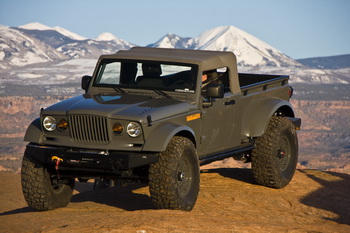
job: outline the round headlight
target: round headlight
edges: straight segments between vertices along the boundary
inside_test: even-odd
[[[114,134],[118,135],[122,133],[123,131],[123,126],[119,123],[115,123],[113,126],[112,130],[114,133]]]
[[[57,123],[57,128],[61,131],[66,131],[68,128],[68,122],[66,120],[62,119]]]
[[[138,137],[141,133],[141,127],[138,123],[134,122],[130,122],[127,126],[127,132],[129,136],[134,137]]]
[[[43,126],[47,131],[51,131],[55,130],[56,126],[56,121],[54,117],[50,116],[46,116],[43,121]]]

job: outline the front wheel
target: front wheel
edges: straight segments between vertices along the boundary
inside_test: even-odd
[[[272,117],[265,133],[256,140],[256,147],[252,152],[252,169],[255,180],[260,184],[268,187],[277,188],[281,188],[287,185],[291,180],[295,172],[298,158],[298,141],[296,131],[294,126],[288,118],[278,117]]]
[[[193,208],[196,202],[199,190],[200,179],[199,168],[199,164],[196,151],[192,142],[192,141],[187,138],[175,136],[170,142],[165,151],[160,153],[160,157],[158,162],[150,166],[149,173],[149,185],[152,201],[158,208],[165,209],[175,209],[189,211]]]
[[[58,208],[67,206],[71,199],[75,183],[74,179],[56,180],[57,182],[51,179],[51,175],[46,167],[38,161],[33,158],[29,155],[25,154],[23,158],[21,173],[21,178],[22,188],[23,194],[28,206],[36,210],[50,210]]]

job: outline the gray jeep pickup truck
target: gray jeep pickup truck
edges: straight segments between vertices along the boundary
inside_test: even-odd
[[[188,210],[192,209],[196,202],[200,185],[200,165],[230,157],[252,163],[252,171],[257,183],[272,188],[281,188],[287,185],[293,177],[296,167],[298,155],[298,143],[296,130],[300,128],[301,120],[295,116],[289,100],[292,95],[292,88],[288,85],[289,76],[245,74],[238,74],[236,56],[231,52],[188,50],[135,47],[127,51],[120,51],[112,55],[101,55],[92,76],[83,76],[81,84],[85,94],[65,100],[41,110],[40,118],[34,120],[28,128],[24,140],[28,142],[23,159],[21,177],[23,193],[29,207],[39,210],[49,210],[68,205],[72,196],[75,181],[84,182],[90,179],[95,179],[99,185],[103,181],[141,181],[148,182],[152,201],[157,208]]]

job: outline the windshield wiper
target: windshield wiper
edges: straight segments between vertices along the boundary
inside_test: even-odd
[[[173,98],[171,96],[164,92],[158,89],[153,89],[153,91],[159,95],[163,96],[167,98]]]
[[[119,87],[115,86],[112,88],[118,93],[122,93],[120,94],[126,93],[124,90]]]

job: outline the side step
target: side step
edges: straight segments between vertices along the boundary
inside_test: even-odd
[[[226,158],[232,157],[236,155],[244,153],[250,151],[255,148],[253,145],[254,144],[247,144],[242,147],[240,147],[236,149],[215,154],[212,154],[199,159],[200,166],[208,164],[215,161],[222,160]]]

